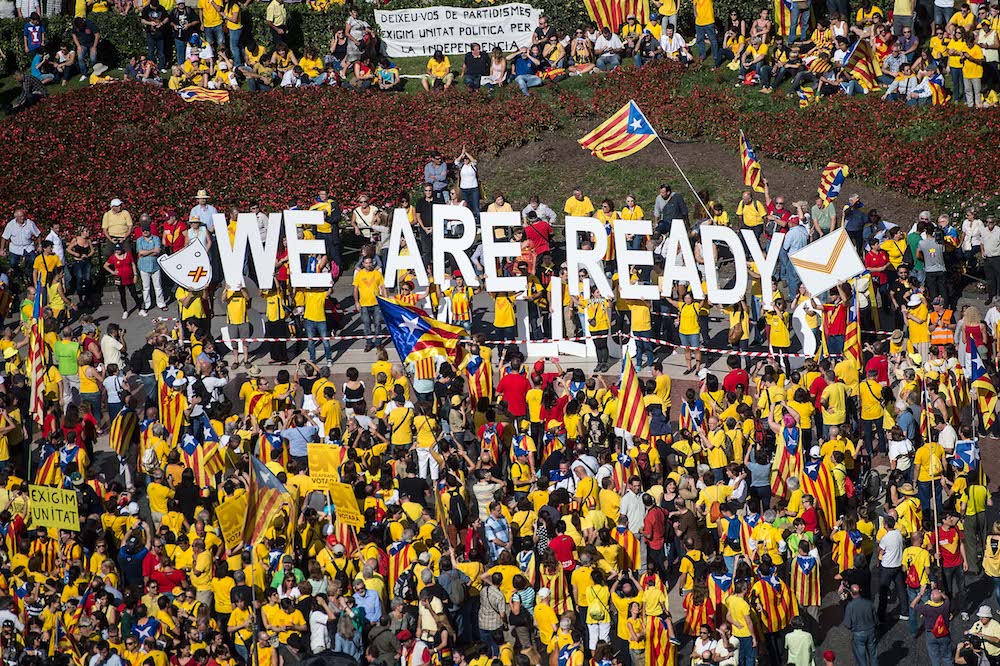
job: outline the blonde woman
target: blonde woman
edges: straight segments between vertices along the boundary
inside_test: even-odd
[[[970,342],[978,347],[987,346],[989,338],[988,332],[980,311],[976,306],[970,305],[963,311],[961,322],[961,334],[962,342],[958,350],[963,368],[968,366],[968,346]]]
[[[497,87],[502,86],[506,81],[508,66],[508,62],[502,50],[498,46],[492,50],[490,57],[490,69],[489,80],[485,87],[490,91]]]

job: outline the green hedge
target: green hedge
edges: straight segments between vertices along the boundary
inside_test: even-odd
[[[145,36],[135,12],[124,16],[111,12],[90,16],[102,35],[98,56],[100,61],[112,66],[121,66],[130,54],[145,52]],[[287,5],[290,31],[289,44],[297,51],[307,44],[325,52],[335,28],[343,25],[347,15],[346,5],[336,6],[325,12],[312,11],[303,3]],[[523,0],[542,10],[559,31],[565,32],[590,22],[582,0]],[[0,47],[6,55],[5,69],[8,74],[16,68],[25,69],[29,65],[22,43],[23,22],[16,19],[0,19]],[[721,24],[731,9],[738,9],[749,23],[763,6],[773,8],[773,3],[762,3],[758,0],[715,0],[715,16]],[[260,43],[270,44],[270,36],[263,19],[266,8],[266,2],[256,2],[244,13],[252,34]],[[70,32],[72,19],[64,15],[45,19],[48,31],[48,41],[54,50],[61,39],[71,41]],[[474,0],[392,0],[385,9],[397,9],[428,5],[482,6]],[[680,21],[683,34],[693,37],[693,18],[691,4],[682,2]],[[364,19],[375,25],[372,4],[358,3]],[[506,0],[496,0],[497,5]]]

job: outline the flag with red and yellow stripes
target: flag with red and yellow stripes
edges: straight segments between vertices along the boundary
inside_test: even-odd
[[[593,155],[605,161],[614,161],[628,156],[640,150],[657,138],[656,132],[634,101],[630,101],[607,120],[578,141],[583,148],[591,151]]]
[[[787,428],[783,427],[777,451],[778,461],[776,473],[772,481],[771,494],[780,499],[790,496],[790,492],[785,483],[786,479],[798,476],[802,469],[802,447],[800,443],[800,428]]]
[[[684,595],[681,606],[685,609],[684,631],[686,635],[694,637],[699,636],[701,625],[707,625],[714,630],[715,626],[715,605],[709,596],[702,596],[698,593],[692,592]],[[700,601],[696,604],[696,596]]]
[[[551,594],[550,606],[557,615],[561,615],[566,612],[572,609],[573,603],[570,591],[566,581],[567,580],[561,567],[557,564],[554,568],[550,570],[543,564],[538,573],[539,583],[540,587],[545,587],[549,589]]]
[[[635,535],[625,526],[619,525],[611,530],[611,537],[621,548],[624,561],[623,565],[626,570],[638,570],[641,566],[641,548],[640,543]]]
[[[390,545],[387,551],[389,561],[388,566],[388,572],[387,589],[394,589],[397,580],[417,558],[417,554],[412,545],[406,542],[399,541]]]
[[[669,616],[657,616],[648,616],[646,631],[646,663],[661,666],[676,666],[676,647],[671,641],[673,634],[673,628]]]
[[[627,431],[636,437],[646,439],[649,435],[649,421],[643,400],[643,395],[631,356],[625,353],[619,393],[619,410],[615,423],[615,427]]]
[[[791,586],[798,606],[820,606],[822,598],[819,562],[815,557],[798,555],[790,562],[791,578]]]
[[[764,192],[761,165],[747,139],[742,129],[739,135],[739,143],[744,185],[750,187],[757,192]]]
[[[644,26],[649,19],[650,14],[649,5],[649,0],[584,0],[585,6],[592,21],[597,24],[599,29],[608,28],[614,33],[619,32],[629,15],[635,15],[638,26]]]
[[[284,486],[273,473],[256,456],[250,456],[249,480],[250,509],[246,526],[244,541],[249,544],[254,544],[258,543],[276,516],[280,514],[290,495]]]
[[[836,519],[835,489],[832,472],[822,460],[817,460],[805,464],[800,475],[800,486],[804,494],[812,495],[815,500],[815,506],[820,512],[820,524],[821,530],[828,532]]]
[[[137,413],[127,407],[118,413],[111,424],[109,436],[109,447],[120,457],[125,457],[127,451],[133,444],[137,443],[139,430]]]
[[[775,633],[781,631],[790,624],[792,618],[798,613],[797,602],[789,587],[772,571],[769,575],[761,577],[752,587],[748,596],[751,601],[751,606],[757,609],[759,620],[765,633]]]

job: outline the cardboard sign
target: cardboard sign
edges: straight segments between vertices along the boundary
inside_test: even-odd
[[[338,469],[340,462],[339,447],[321,443],[308,443],[308,457],[310,477],[317,488],[327,490],[339,481]]]
[[[75,491],[55,488],[45,486],[29,485],[29,506],[32,525],[58,529],[64,529],[79,532],[80,525],[77,496]]]
[[[241,549],[244,545],[244,540],[243,536],[245,524],[248,517],[248,494],[244,494],[230,498],[217,505],[216,512],[226,547],[232,551]]]
[[[336,516],[338,521],[357,529],[364,527],[365,523],[364,517],[359,508],[353,489],[350,485],[342,483],[333,483],[329,490],[331,499],[336,511]]]

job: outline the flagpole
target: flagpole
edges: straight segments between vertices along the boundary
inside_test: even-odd
[[[646,118],[647,123],[658,141],[690,189],[701,206],[705,211],[709,218],[713,217],[711,211],[707,208],[707,204],[702,199],[695,188],[682,169],[677,161],[674,157],[664,141]],[[632,100],[629,102],[634,105],[637,110],[639,106]]]
[[[931,478],[930,481],[931,487],[933,523],[936,527],[939,524],[936,497],[936,485],[933,476],[933,470],[929,469],[928,474]],[[931,423],[931,414],[928,409],[926,384],[922,390],[924,408],[926,412],[928,425],[927,440],[926,444],[933,441],[930,430],[934,427]],[[941,556],[940,544],[935,534],[935,547],[936,555],[939,561]],[[933,458],[933,454],[928,463],[929,467]],[[943,469],[941,473],[943,476]]]

